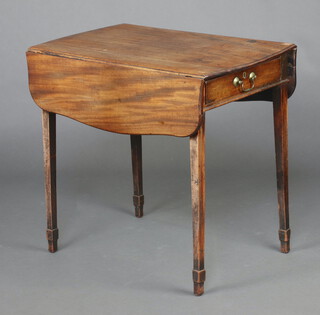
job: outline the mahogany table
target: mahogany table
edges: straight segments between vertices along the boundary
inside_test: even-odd
[[[201,295],[204,291],[205,271],[204,262],[205,214],[205,116],[208,111],[234,101],[264,100],[273,102],[279,214],[280,222],[279,236],[281,243],[281,252],[288,253],[290,248],[290,236],[288,202],[287,99],[294,92],[296,81],[295,64],[296,46],[292,44],[221,36],[154,28],[134,25],[121,24],[78,34],[51,41],[29,48],[27,52],[30,91],[36,103],[42,110],[46,201],[47,213],[47,236],[50,252],[56,252],[58,235],[56,200],[56,114],[63,115],[88,125],[108,131],[130,135],[131,139],[135,215],[142,218],[144,199],[142,181],[142,160],[141,135],[165,135],[183,137],[190,137],[190,151],[194,257],[193,268],[194,294]]]

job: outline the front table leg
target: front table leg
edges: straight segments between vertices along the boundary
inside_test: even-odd
[[[53,252],[57,251],[58,229],[57,226],[57,215],[56,192],[56,115],[43,110],[42,115],[43,139],[44,161],[45,185],[46,206],[47,212],[47,229],[46,233],[48,242],[48,250],[53,253]]]
[[[203,294],[204,290],[205,273],[204,264],[205,228],[205,121],[203,117],[203,122],[200,128],[196,134],[190,137],[190,155],[191,177],[192,210],[193,220],[193,252],[194,250],[193,269],[194,294],[198,296]]]
[[[290,250],[290,235],[289,218],[288,195],[288,122],[287,85],[282,85],[274,89],[273,97],[274,119],[275,141],[276,158],[277,180],[278,203],[280,227],[279,232],[279,236],[281,244],[281,253],[288,253]]]

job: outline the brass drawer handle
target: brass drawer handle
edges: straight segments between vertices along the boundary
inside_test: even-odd
[[[236,87],[239,87],[240,91],[243,92],[247,92],[251,91],[254,87],[255,86],[255,82],[254,82],[257,76],[256,75],[254,72],[251,72],[249,76],[249,80],[251,84],[251,87],[247,89],[244,89],[244,83],[239,77],[235,77],[233,81],[233,85]],[[245,74],[243,76],[245,79]]]

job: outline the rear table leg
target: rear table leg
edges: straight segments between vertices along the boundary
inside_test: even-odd
[[[142,146],[141,135],[130,135],[131,145],[132,164],[133,180],[134,190],[133,201],[135,208],[135,216],[139,218],[143,216],[143,211],[144,199],[143,190],[142,167]]]

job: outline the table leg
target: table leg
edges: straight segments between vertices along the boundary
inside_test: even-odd
[[[130,135],[131,144],[132,166],[134,191],[133,201],[135,208],[135,216],[139,218],[143,216],[143,210],[144,200],[143,189],[142,166],[142,144],[141,135]]]
[[[58,229],[57,226],[57,215],[56,192],[56,115],[43,110],[42,115],[43,140],[44,160],[45,186],[46,205],[47,213],[47,229],[46,233],[48,242],[48,250],[53,253],[53,252],[57,251]]]
[[[205,238],[205,121],[203,117],[203,122],[197,133],[190,137],[190,155],[191,177],[192,210],[193,220],[193,252],[194,257],[193,262],[193,270],[194,294],[198,296],[203,294],[204,290],[205,272],[204,266]]]
[[[282,85],[274,89],[273,97],[274,119],[275,141],[276,160],[277,178],[277,185],[278,203],[280,227],[279,230],[279,237],[281,244],[281,253],[288,253],[290,249],[290,235],[289,218],[288,195],[288,122],[287,85]]]

